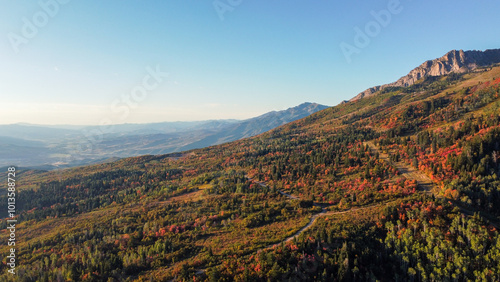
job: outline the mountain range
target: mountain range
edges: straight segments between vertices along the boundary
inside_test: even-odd
[[[25,124],[0,125],[0,166],[14,165],[48,169],[89,164],[98,162],[114,160],[118,158],[152,154],[163,154],[210,146],[254,136],[289,122],[302,118],[328,107],[314,103],[304,103],[298,106],[281,111],[273,111],[254,118],[243,120],[218,120],[187,122],[170,122],[143,124],[125,124],[113,125],[103,134],[99,126],[45,126]]]

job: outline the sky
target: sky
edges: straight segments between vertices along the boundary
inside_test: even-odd
[[[87,125],[219,119],[246,119],[274,110],[283,110],[308,101],[333,106],[372,86],[393,82],[427,60],[437,58],[454,49],[477,50],[500,48],[500,18],[498,14],[500,3],[496,0],[417,1],[401,0],[300,1],[296,0],[218,0],[214,1],[186,0],[133,0],[61,0],[19,1],[0,0],[0,124],[18,123]]]

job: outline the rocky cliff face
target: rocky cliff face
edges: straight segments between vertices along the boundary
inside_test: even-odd
[[[410,86],[420,79],[427,76],[442,76],[454,72],[459,73],[463,73],[471,71],[479,67],[491,65],[496,63],[500,63],[500,49],[491,49],[493,50],[479,51],[472,51],[454,50],[449,52],[442,57],[434,60],[430,60],[425,62],[418,67],[414,69],[407,75],[392,83],[370,88],[360,93],[349,101],[354,101],[364,97],[370,96],[378,91],[391,86],[395,87],[399,86],[404,87]]]

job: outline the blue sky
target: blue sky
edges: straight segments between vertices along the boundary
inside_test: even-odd
[[[394,81],[428,59],[438,58],[451,49],[476,50],[500,48],[500,18],[498,12],[500,5],[497,0],[467,1],[356,0],[350,1],[246,0],[194,1],[69,0],[14,1],[0,0],[0,95],[3,107],[0,113],[0,124],[23,122],[42,124],[86,124],[159,122],[163,121],[248,118],[273,110],[282,110],[307,101],[330,105],[335,105],[354,96],[369,87]],[[387,24],[371,31],[370,42],[351,55],[349,63],[340,47],[342,42],[355,46],[355,27],[363,30],[375,20],[371,12],[392,11],[397,7],[398,13],[388,12],[391,16]],[[158,70],[163,75],[155,81],[151,76],[151,70]],[[225,12],[217,11],[214,4],[221,9],[228,8]],[[37,31],[28,29],[31,24]]]

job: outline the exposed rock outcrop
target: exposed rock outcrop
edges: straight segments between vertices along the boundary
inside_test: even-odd
[[[491,49],[493,50],[477,51],[452,50],[442,57],[434,60],[429,60],[425,62],[418,67],[414,69],[407,75],[392,83],[370,88],[360,93],[349,101],[354,101],[369,96],[387,87],[405,87],[410,86],[420,79],[429,76],[440,76],[455,72],[456,73],[463,73],[471,71],[479,67],[500,63],[500,49]]]

